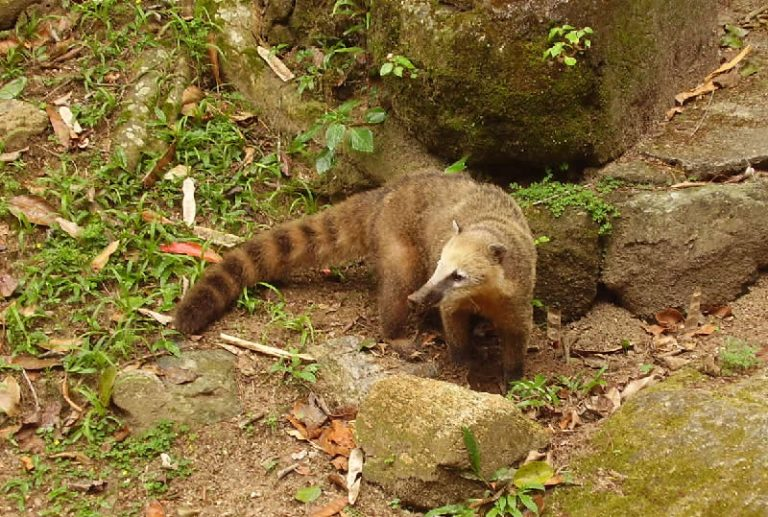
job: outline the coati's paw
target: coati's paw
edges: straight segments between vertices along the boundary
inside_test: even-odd
[[[397,338],[385,340],[390,349],[394,350],[402,359],[409,360],[415,360],[420,355],[416,344],[410,338]]]

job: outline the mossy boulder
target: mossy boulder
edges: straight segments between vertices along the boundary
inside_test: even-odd
[[[421,71],[417,79],[384,78],[383,85],[396,115],[429,150],[450,159],[469,152],[477,165],[518,163],[536,167],[563,163],[603,163],[625,151],[672,101],[672,96],[685,85],[691,85],[714,61],[717,0],[614,0],[559,2],[536,0],[528,2],[484,2],[468,0],[462,2],[378,0],[373,5],[369,44],[375,63],[384,63],[389,53],[407,55]],[[593,27],[592,47],[578,57],[574,67],[542,59],[550,27],[565,24]],[[506,167],[502,174],[513,177],[516,170]]]
[[[508,466],[525,456],[529,450],[546,446],[550,436],[545,430],[523,415],[513,403],[499,395],[475,392],[450,383],[404,375],[397,375],[382,380],[375,384],[360,406],[356,427],[359,444],[367,454],[364,470],[365,479],[375,482],[407,504],[423,508],[461,501],[482,491],[483,485],[466,475],[472,472],[469,456],[463,440],[462,427],[469,427],[478,444],[480,459],[479,471],[487,479],[499,468]]]
[[[569,465],[579,486],[557,489],[547,501],[546,515],[575,517],[610,516],[646,517],[739,515],[744,517],[768,515],[768,444],[764,437],[768,434],[768,378],[762,373],[730,385],[702,385],[700,374],[684,371],[664,382],[645,390],[630,400],[615,414],[606,421],[588,447],[594,452],[570,460]]]

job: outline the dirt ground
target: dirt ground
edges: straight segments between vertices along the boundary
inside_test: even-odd
[[[170,481],[168,491],[157,497],[168,515],[191,516],[304,516],[345,493],[328,479],[337,472],[324,452],[287,434],[292,427],[285,418],[296,401],[305,399],[312,387],[290,382],[269,370],[275,360],[255,354],[247,354],[238,361],[239,388],[244,417],[193,429],[179,437],[169,454],[190,461],[191,475]],[[599,396],[613,387],[624,388],[630,382],[653,374],[660,380],[685,364],[712,374],[712,360],[728,335],[758,345],[764,358],[768,343],[768,276],[764,274],[744,296],[730,304],[730,314],[706,315],[698,328],[711,324],[717,329],[687,338],[679,327],[662,332],[605,301],[597,304],[588,316],[548,336],[545,323],[537,325],[527,358],[528,379],[537,376],[593,379],[603,366],[606,385],[587,394],[561,393],[563,403],[557,406],[528,412],[555,434],[549,451],[554,468],[567,470],[570,457],[589,448],[588,438],[608,413]],[[344,269],[344,280],[335,281],[318,271],[307,272],[280,287],[290,313],[310,315],[318,343],[348,334],[377,339],[378,325],[375,307],[375,281],[364,266],[355,264]],[[417,360],[437,360],[440,378],[478,389],[498,391],[498,381],[486,365],[499,364],[494,358],[493,336],[479,330],[478,340],[484,344],[472,369],[457,367],[447,360],[443,341],[428,328],[417,337],[423,353]],[[218,334],[222,332],[256,340],[268,335],[270,342],[289,348],[296,342],[296,335],[271,323],[269,315],[260,310],[251,315],[237,309],[210,328],[200,340],[179,342],[182,349],[218,348]],[[106,500],[112,507],[101,515],[137,515],[150,498],[138,478],[131,483],[107,482]],[[349,515],[380,516],[419,515],[399,507],[398,502],[371,483],[364,483],[360,498]],[[57,155],[47,135],[33,141],[25,158],[27,178],[41,176]],[[0,449],[0,487],[25,475],[21,459],[24,453],[5,443]],[[16,248],[20,228],[11,217],[0,223],[0,240],[8,246],[0,256],[0,270],[25,257]],[[60,384],[64,373],[59,369],[47,373],[31,372],[29,376],[43,402],[60,397],[58,390],[45,387]],[[45,515],[51,488],[43,483],[29,489],[26,515]],[[309,486],[321,486],[323,493],[314,503],[306,505],[294,499],[297,489]],[[0,516],[22,515],[13,500],[0,497]],[[733,2],[728,9],[743,14],[759,2]],[[276,472],[295,462],[304,467],[278,480]],[[23,411],[32,406],[29,388],[22,386]],[[37,99],[50,100],[42,87],[38,86]],[[712,383],[732,382],[726,377],[712,376]],[[10,353],[4,338],[0,350],[4,356]],[[43,241],[43,231],[26,237]],[[570,361],[565,360],[564,343],[570,347]],[[376,353],[394,354],[384,346]],[[241,425],[248,416],[255,417],[245,426]],[[273,468],[264,467],[272,460],[277,460]],[[0,311],[10,302],[0,301]]]

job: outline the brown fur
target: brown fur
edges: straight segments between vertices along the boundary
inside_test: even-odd
[[[186,334],[198,333],[224,314],[246,286],[282,279],[298,269],[366,257],[377,271],[379,280],[378,306],[383,336],[388,339],[402,338],[406,332],[409,304],[439,305],[446,338],[452,355],[458,359],[471,353],[471,315],[479,315],[493,322],[500,337],[505,379],[517,378],[523,374],[525,352],[531,327],[531,301],[535,276],[535,250],[529,228],[520,210],[510,196],[497,187],[478,183],[464,175],[416,174],[398,180],[387,186],[351,197],[343,202],[317,214],[285,223],[258,235],[226,255],[223,262],[209,268],[178,305],[175,327]],[[457,270],[464,276],[456,282]]]

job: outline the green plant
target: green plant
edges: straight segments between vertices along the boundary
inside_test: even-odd
[[[603,366],[590,378],[586,379],[581,375],[570,377],[561,375],[557,377],[557,384],[567,389],[571,392],[586,395],[590,394],[596,387],[605,387],[607,384],[603,376],[608,367]]]
[[[412,63],[410,59],[402,55],[389,53],[386,57],[386,61],[381,65],[379,72],[379,76],[384,77],[391,74],[398,78],[409,77],[410,79],[414,79],[418,78],[420,72],[418,68]]]
[[[720,40],[720,46],[736,49],[740,49],[745,45],[743,40],[749,32],[749,31],[737,25],[730,24],[726,24],[723,29],[725,33]]]
[[[315,166],[318,172],[322,174],[330,170],[333,165],[337,151],[347,146],[353,151],[371,154],[374,150],[373,134],[368,125],[378,124],[383,122],[386,118],[386,112],[381,108],[368,109],[362,116],[362,122],[356,122],[353,116],[353,112],[361,103],[355,99],[345,102],[335,109],[324,114],[306,131],[296,137],[292,146],[294,152],[302,149],[324,129],[324,147],[316,157]]]
[[[548,406],[557,406],[560,402],[558,395],[559,388],[550,384],[546,376],[542,374],[538,374],[531,380],[524,379],[511,382],[507,394],[507,398],[514,401],[519,408],[538,408]]]
[[[718,354],[718,358],[722,371],[726,375],[735,375],[753,369],[760,365],[760,361],[757,357],[758,348],[745,341],[730,336],[725,338],[724,345]]]
[[[317,372],[320,366],[316,363],[303,364],[302,359],[298,357],[298,351],[292,348],[289,352],[293,354],[290,359],[281,358],[270,368],[270,372],[277,373],[284,375],[289,374],[291,379],[303,382],[315,383],[317,379]]]
[[[551,171],[542,181],[533,183],[526,188],[514,183],[510,185],[513,195],[523,207],[543,205],[556,217],[560,217],[568,207],[572,207],[586,212],[599,227],[598,231],[601,236],[610,232],[612,228],[611,220],[619,215],[618,209],[613,205],[605,201],[594,191],[587,186],[553,181]]]
[[[565,25],[554,27],[550,30],[547,38],[547,42],[551,46],[544,51],[543,58],[557,60],[568,66],[575,66],[577,63],[576,55],[583,52],[591,47],[591,40],[589,37],[593,34],[593,30],[589,27],[585,27],[581,29],[577,29],[571,25],[565,24]]]
[[[544,235],[540,235],[542,236],[535,237],[534,240],[534,245],[537,246],[550,242],[551,240],[548,236]]]
[[[460,159],[445,168],[444,173],[447,174],[455,174],[464,171],[466,168],[466,163],[469,157],[468,153],[467,155],[463,155]]]

